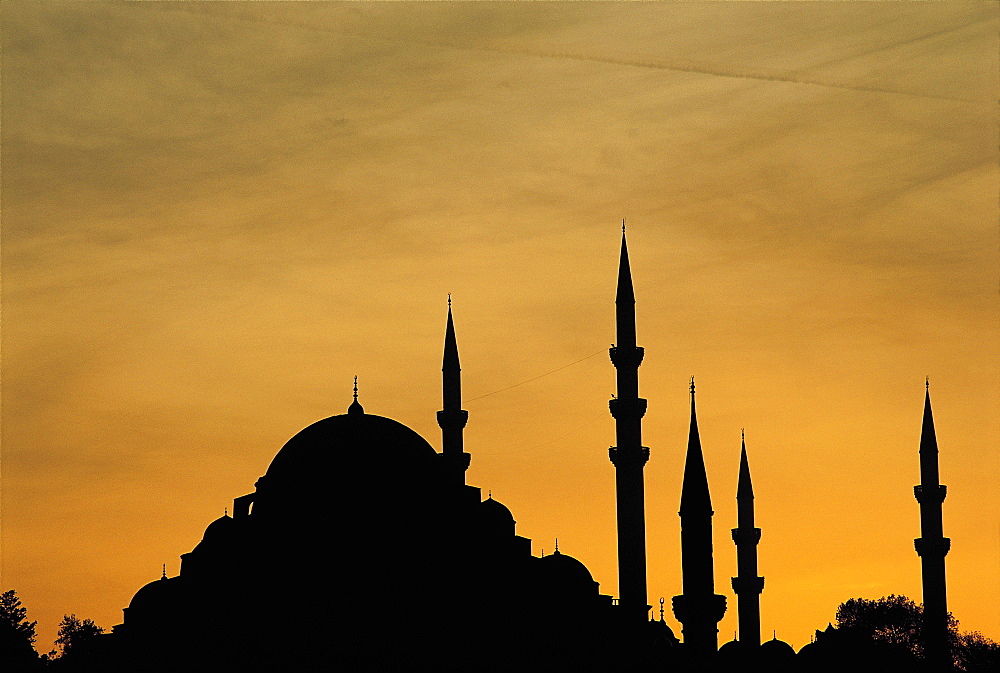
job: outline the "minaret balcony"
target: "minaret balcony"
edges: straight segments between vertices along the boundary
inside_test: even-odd
[[[731,530],[732,538],[737,547],[747,544],[756,546],[759,542],[761,538],[761,528],[750,528],[738,527]]]
[[[439,427],[443,429],[448,429],[453,428],[464,429],[468,421],[469,413],[465,410],[443,410],[437,412],[437,419]]]
[[[624,346],[622,347],[612,346],[609,350],[611,361],[616,368],[638,368],[643,360],[644,354],[644,347],[630,347]]]
[[[941,538],[918,538],[914,540],[915,549],[919,556],[942,557],[946,556],[950,549],[950,538],[939,537]]]
[[[703,625],[709,623],[718,623],[724,615],[726,610],[726,596],[715,594],[697,595],[683,594],[672,597],[672,606],[675,617],[684,625]]]
[[[460,474],[469,468],[471,461],[471,454],[465,452],[460,453],[445,453],[437,454],[439,459],[449,473]]]
[[[609,447],[609,457],[611,461],[616,467],[620,465],[631,465],[636,464],[641,465],[645,465],[649,458],[649,447],[639,447],[638,450],[634,449],[622,449],[618,447]]]
[[[748,594],[750,595],[762,593],[764,586],[764,577],[733,577],[731,581],[734,592],[738,595]]]
[[[940,504],[945,500],[948,488],[944,485],[918,485],[914,487],[914,493],[915,497],[920,504]]]
[[[609,407],[611,414],[616,420],[621,419],[633,419],[642,418],[646,412],[647,408],[647,400],[642,398],[626,399],[616,398],[609,401]]]

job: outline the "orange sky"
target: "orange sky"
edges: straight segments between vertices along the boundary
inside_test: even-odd
[[[252,486],[286,438],[318,418],[344,412],[356,373],[366,411],[398,419],[438,444],[439,377],[447,292],[454,294],[473,462],[467,478],[510,506],[537,553],[553,544],[586,562],[606,593],[616,593],[611,415],[614,370],[603,350],[612,342],[619,221],[627,216],[637,299],[645,421],[650,602],[680,593],[678,502],[688,418],[687,377],[697,375],[700,425],[715,508],[717,591],[731,597],[720,639],[734,632],[735,498],[740,429],[746,427],[761,538],[762,628],[799,647],[849,598],[903,593],[919,601],[917,458],[924,375],[930,375],[947,500],[944,509],[950,608],[963,627],[1000,640],[1000,484],[998,406],[997,4],[992,2],[756,3],[7,3],[3,4],[3,588],[17,588],[46,652],[64,612],[115,625],[133,593],[197,544],[205,526]],[[525,385],[474,399],[584,359]]]

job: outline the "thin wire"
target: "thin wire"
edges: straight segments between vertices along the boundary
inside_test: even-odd
[[[585,357],[570,363],[521,382],[494,391],[480,396],[465,400],[464,403],[466,404],[470,402],[479,400],[484,398],[534,381],[582,362],[602,353],[607,349],[602,349],[591,354]]]
[[[493,456],[503,456],[531,451],[554,443],[578,434],[600,420],[608,416],[607,412],[602,411],[588,421],[570,431],[552,438],[541,443],[530,446],[524,449],[494,453],[485,453],[477,452],[476,455]]]

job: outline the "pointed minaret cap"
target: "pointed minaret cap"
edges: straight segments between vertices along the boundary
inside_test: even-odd
[[[745,443],[745,434],[741,429],[741,454],[737,492],[737,499],[747,498],[754,499],[753,490]]]
[[[679,514],[683,515],[687,513],[701,514],[705,513],[712,514],[712,507],[706,471],[697,422],[695,402],[695,385],[693,375],[690,384],[691,406],[691,416],[688,447],[686,455]]]
[[[919,449],[921,478],[922,484],[926,486],[937,486],[940,482],[939,469],[937,460],[938,448],[929,392],[929,376],[925,381],[925,400]]]
[[[938,451],[932,411],[929,393],[929,376],[925,381],[925,402],[923,414],[920,448],[921,452],[928,451],[936,453]]]
[[[631,275],[625,230],[624,220],[623,219],[620,259],[618,281],[615,303],[623,303],[628,302],[635,303],[635,299]]]
[[[363,407],[358,401],[358,389],[357,384],[358,378],[356,375],[354,378],[353,401],[346,412],[350,415],[361,414],[365,414]]]
[[[448,297],[448,309],[442,371],[460,371],[460,365],[454,321],[452,311],[452,302],[451,295],[449,292]]]

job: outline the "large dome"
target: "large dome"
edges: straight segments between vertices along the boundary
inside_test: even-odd
[[[429,443],[414,431],[400,423],[388,418],[356,411],[353,407],[349,413],[331,417],[318,421],[300,431],[288,441],[276,455],[269,466],[265,476],[268,481],[298,480],[318,473],[340,472],[346,467],[366,463],[376,469],[376,474],[389,470],[425,470],[433,465],[436,453]]]

